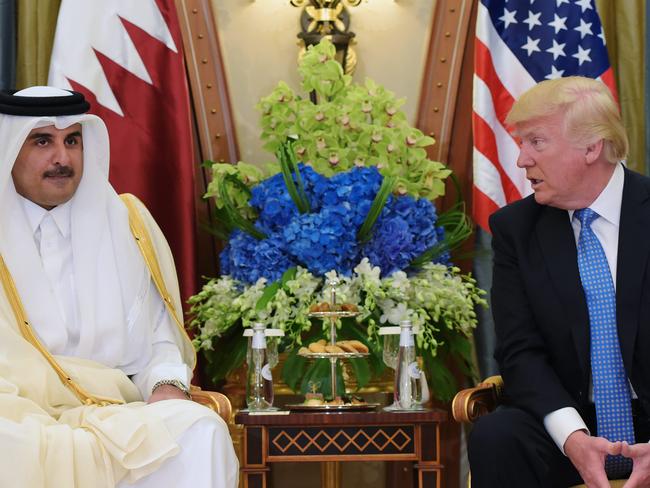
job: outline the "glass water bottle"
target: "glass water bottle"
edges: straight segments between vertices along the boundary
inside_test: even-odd
[[[422,393],[421,382],[421,372],[417,364],[412,325],[410,321],[405,320],[400,323],[400,336],[398,357],[394,388],[395,394],[395,400],[399,409],[408,410],[417,410],[421,409],[421,397]]]
[[[250,349],[247,355],[248,368],[247,383],[247,406],[250,411],[270,410],[274,410],[272,405],[274,397],[272,373],[268,358],[268,354],[266,345],[265,328],[265,324],[255,323],[253,326],[253,334],[250,343]]]

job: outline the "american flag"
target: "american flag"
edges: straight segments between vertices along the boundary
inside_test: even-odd
[[[475,71],[473,83],[474,184],[473,194],[475,222],[488,231],[488,217],[495,210],[532,192],[524,171],[515,166],[519,150],[516,142],[505,127],[505,118],[515,99],[537,82],[558,77],[578,75],[601,79],[616,97],[615,83],[609,62],[601,23],[592,0],[479,0],[475,45]]]

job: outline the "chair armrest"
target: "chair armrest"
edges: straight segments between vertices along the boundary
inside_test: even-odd
[[[221,393],[210,391],[204,391],[199,387],[192,385],[190,393],[191,393],[192,400],[205,406],[212,409],[228,423],[231,419],[232,411],[232,406],[228,397]]]
[[[500,402],[503,392],[503,381],[501,376],[493,376],[486,379],[475,387],[462,390],[455,395],[452,404],[452,414],[455,420],[459,422],[472,423],[480,416],[485,414],[495,409]]]

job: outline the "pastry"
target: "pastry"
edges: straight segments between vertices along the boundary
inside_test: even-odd
[[[341,340],[343,341],[338,341],[336,345],[340,347],[343,351],[353,353],[357,353],[358,351],[346,340]]]
[[[324,343],[316,342],[312,342],[308,347],[310,352],[315,353],[323,353],[326,351]]]
[[[364,344],[361,342],[357,340],[351,340],[347,342],[350,345],[359,352],[364,353],[368,353],[369,351],[368,347]]]
[[[344,402],[340,396],[338,396],[334,399],[326,402],[327,405],[336,406],[344,405]]]
[[[310,312],[313,313],[326,312],[331,310],[331,307],[329,303],[325,302],[323,302],[316,304],[312,304],[309,309]]]

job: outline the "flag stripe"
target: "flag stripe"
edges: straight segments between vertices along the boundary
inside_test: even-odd
[[[491,214],[500,208],[500,207],[494,200],[487,196],[475,185],[473,188],[473,216],[475,221],[481,228],[489,231],[489,224],[488,219]]]
[[[530,187],[522,170],[516,166],[519,149],[513,138],[497,119],[495,108],[489,88],[480,78],[474,77],[474,113],[479,117],[484,120],[487,127],[480,125],[474,127],[479,129],[474,132],[474,140],[483,142],[487,136],[496,139],[496,153],[486,155],[492,158],[495,164],[500,166],[512,184],[517,189],[519,198],[530,193]],[[491,135],[481,134],[481,128],[489,131]]]
[[[502,175],[491,161],[483,154],[475,148],[473,156],[476,163],[476,169],[479,173],[481,177],[476,186],[482,193],[488,197],[499,206],[504,206],[508,201],[501,185],[502,179]]]
[[[482,42],[477,40],[475,46],[476,52],[475,75],[486,84],[493,102],[498,121],[505,127],[505,119],[515,100],[507,89],[503,85],[500,78],[496,73],[491,53],[488,49]]]
[[[499,177],[499,194],[505,195],[505,200],[503,204],[512,202],[521,198],[522,194],[509,178],[500,162],[498,147],[494,132],[483,118],[474,113],[473,118],[473,128],[476,135],[475,140],[475,152],[474,159],[478,165],[477,157],[483,157],[494,169]],[[479,184],[485,184],[480,178],[476,178]],[[493,193],[486,190],[483,192],[490,195]],[[493,179],[489,183],[496,183]],[[515,169],[520,170],[518,169],[515,164]]]
[[[619,102],[618,97],[613,69],[611,67],[605,71],[599,78],[601,81],[607,85],[615,99]]]

